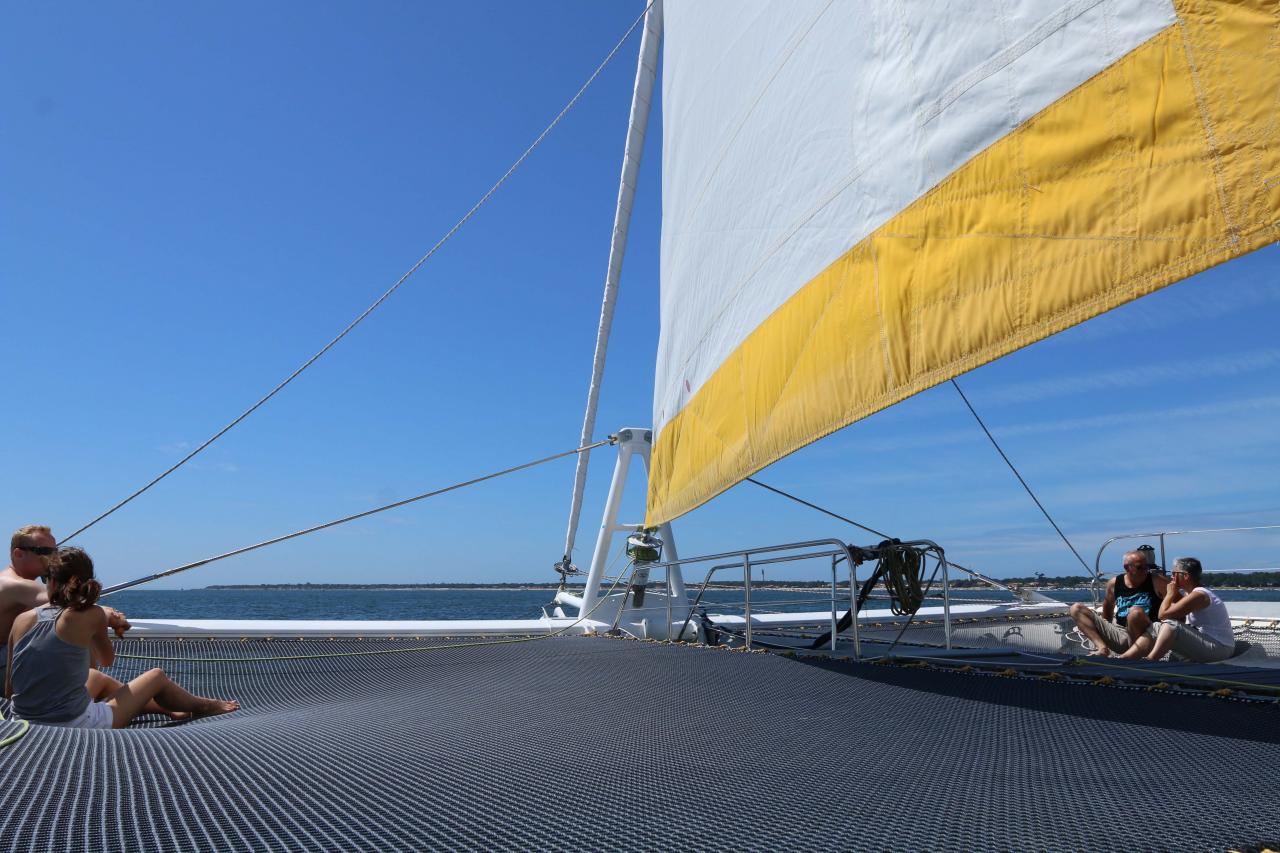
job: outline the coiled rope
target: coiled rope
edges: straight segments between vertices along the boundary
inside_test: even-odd
[[[0,722],[17,722],[19,726],[18,730],[0,740],[0,750],[18,741],[28,733],[31,725],[29,721],[25,720],[13,720],[0,714]]]
[[[918,610],[924,599],[924,592],[921,586],[921,554],[915,548],[905,547],[891,547],[882,552],[880,563],[883,569],[883,581],[890,598],[890,609],[896,615],[914,614]]]

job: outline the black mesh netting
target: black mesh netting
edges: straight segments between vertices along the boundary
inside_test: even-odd
[[[368,657],[241,663],[161,663],[183,684],[199,693],[240,699],[240,713],[181,725],[93,731],[38,727],[1,753],[0,843],[20,851],[257,850],[753,850],[1212,850],[1280,842],[1280,710],[1276,705],[1083,686],[603,639],[567,638],[525,643]],[[216,658],[305,654],[426,644],[420,641],[128,640],[117,644],[121,653]],[[130,659],[112,672],[125,679],[154,664]]]

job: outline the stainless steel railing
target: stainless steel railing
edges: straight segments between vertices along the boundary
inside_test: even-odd
[[[693,557],[682,557],[674,561],[648,563],[643,566],[650,572],[658,569],[665,574],[666,600],[659,606],[628,606],[626,597],[615,615],[611,628],[617,629],[624,613],[666,611],[667,640],[684,639],[695,610],[701,605],[713,579],[720,573],[742,571],[744,623],[743,640],[748,647],[752,644],[755,627],[752,570],[757,567],[817,559],[830,560],[830,594],[812,601],[828,604],[830,624],[830,648],[834,651],[837,643],[841,604],[847,601],[849,610],[855,610],[859,585],[857,567],[860,562],[878,558],[877,549],[856,548],[836,539],[820,539]],[[945,643],[951,649],[952,634],[949,566],[943,549],[930,539],[895,543],[895,547],[915,548],[936,559],[934,577],[941,572]],[[706,562],[715,563],[707,570],[694,602],[675,605],[672,595],[671,568]],[[854,659],[861,659],[861,642],[856,612],[851,620]],[[839,594],[841,563],[848,565],[848,598]],[[915,617],[912,613],[903,627],[904,632]],[[679,617],[681,624],[678,631],[671,630]],[[789,604],[803,603],[808,599],[792,599]],[[681,617],[675,613],[677,607],[683,612]],[[966,572],[980,578],[977,573]]]

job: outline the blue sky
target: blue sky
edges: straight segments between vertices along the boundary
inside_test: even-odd
[[[537,135],[641,11],[641,3],[225,4],[215,6],[11,7],[0,40],[9,72],[1,80],[0,308],[7,320],[2,347],[10,394],[0,437],[7,480],[0,507],[9,527],[40,520],[68,533],[161,471],[272,387],[360,312],[437,240]],[[575,110],[496,197],[382,309],[271,403],[182,470],[80,538],[109,583],[152,572],[574,446],[581,423],[638,40],[634,37]],[[1274,246],[1179,284],[962,377],[962,386],[1056,518],[1090,560],[1104,538],[1122,532],[1280,522],[1275,421],[1280,414],[1279,253]],[[759,478],[881,529],[940,541],[955,559],[998,575],[1079,569],[946,385],[842,431],[762,472]],[[165,585],[298,581],[552,580],[563,537],[573,465],[569,460],[183,575]],[[656,346],[659,118],[652,125],[600,414],[599,433],[648,423]],[[868,537],[744,483],[676,525],[684,554],[819,536]],[[1277,565],[1277,537],[1256,535],[1236,549],[1207,536],[1186,543],[1216,567]],[[613,461],[603,451],[594,456],[576,559],[586,565]],[[628,503],[638,521],[639,488]]]

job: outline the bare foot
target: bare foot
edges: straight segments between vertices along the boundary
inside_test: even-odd
[[[200,717],[214,716],[239,710],[240,704],[235,700],[224,700],[201,698],[197,707],[193,715]]]
[[[167,711],[163,712],[173,721],[186,721],[192,717],[192,713],[185,711]]]
[[[1104,649],[1093,652],[1085,656],[1091,658],[1108,658],[1112,656],[1112,654],[1109,649]]]

